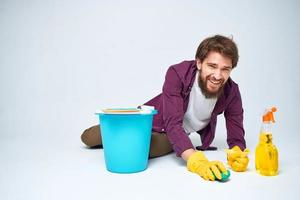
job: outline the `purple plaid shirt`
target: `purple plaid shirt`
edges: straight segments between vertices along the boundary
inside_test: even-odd
[[[190,139],[182,127],[184,115],[187,109],[189,101],[189,95],[194,82],[197,70],[195,60],[191,61],[185,61],[168,68],[166,75],[162,93],[152,99],[144,104],[153,106],[158,110],[158,114],[154,116],[153,123],[153,131],[159,132],[167,134],[168,138],[172,145],[178,157],[186,150],[194,147]],[[212,113],[210,122],[204,129],[197,131],[200,135],[202,143],[201,149],[207,150],[214,139],[217,120],[217,115],[224,113],[227,131],[227,142],[230,148],[236,145],[240,147],[243,151],[246,147],[246,143],[244,137],[242,101],[238,86],[230,77],[224,87],[224,92],[218,99]]]

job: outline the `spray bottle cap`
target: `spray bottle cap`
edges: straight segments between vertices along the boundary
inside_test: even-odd
[[[274,116],[273,117],[273,112],[276,112],[277,110],[277,108],[275,107],[270,108],[272,109],[267,109],[264,115],[263,116],[263,122],[268,122],[273,121],[271,122],[275,123]]]

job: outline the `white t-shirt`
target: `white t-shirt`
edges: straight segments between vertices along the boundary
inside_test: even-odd
[[[197,71],[195,80],[190,93],[188,106],[187,110],[184,115],[183,122],[183,127],[186,133],[189,134],[192,132],[195,132],[200,130],[206,127],[206,126],[210,121],[211,115],[217,101],[217,98],[206,98],[203,94],[199,86],[198,85],[198,81],[199,71],[198,73]]]

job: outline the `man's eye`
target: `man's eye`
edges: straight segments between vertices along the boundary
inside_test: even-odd
[[[224,71],[229,72],[231,71],[231,68],[225,68]]]

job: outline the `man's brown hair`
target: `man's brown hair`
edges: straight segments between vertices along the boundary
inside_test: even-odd
[[[214,35],[216,36],[209,37],[203,40],[198,47],[196,52],[195,59],[199,58],[202,63],[210,51],[214,51],[219,53],[226,57],[230,58],[232,62],[232,68],[236,67],[239,57],[238,53],[238,49],[234,41],[230,38],[220,35]]]

